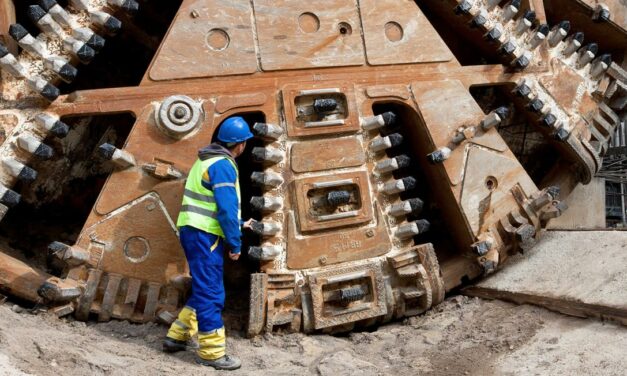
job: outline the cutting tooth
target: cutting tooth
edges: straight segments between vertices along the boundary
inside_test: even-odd
[[[10,73],[14,77],[23,79],[27,77],[27,71],[25,67],[17,61],[17,60],[9,51],[4,45],[0,43],[0,67],[5,71]]]
[[[39,29],[45,33],[53,34],[59,37],[59,38],[63,38],[63,30],[61,26],[55,21],[51,15],[47,13],[43,8],[38,5],[32,5],[28,7],[27,13],[32,22],[36,24],[39,28]]]
[[[486,25],[488,20],[488,14],[486,10],[485,9],[481,9],[473,19],[472,18],[471,25],[473,27],[478,27],[485,28]]]
[[[508,3],[507,3],[503,9],[501,17],[504,22],[507,22],[513,18],[518,12],[521,6],[521,0],[513,0]]]
[[[441,163],[448,159],[449,158],[451,154],[451,150],[447,147],[442,147],[437,150],[427,155],[427,157],[428,161],[434,164],[437,163]]]
[[[609,8],[604,4],[597,4],[594,11],[592,18],[595,22],[606,22],[610,20],[611,14]]]
[[[487,8],[491,10],[492,9],[496,7],[502,0],[487,0]]]
[[[512,62],[512,64],[515,68],[520,70],[525,68],[528,67],[533,57],[532,53],[529,51],[524,51],[519,57]]]
[[[393,205],[389,208],[388,213],[394,217],[398,217],[411,214],[415,215],[420,213],[424,207],[424,203],[421,199],[417,198],[412,198]]]
[[[259,136],[275,140],[279,139],[284,132],[280,126],[272,124],[264,123],[255,123],[253,127],[253,131]]]
[[[565,142],[569,138],[570,134],[570,133],[566,128],[562,127],[561,127],[555,132],[554,136],[558,141]]]
[[[283,198],[279,197],[261,196],[253,196],[250,201],[251,208],[256,211],[267,213],[275,212],[279,210],[283,207]]]
[[[543,101],[538,97],[537,97],[530,101],[530,102],[528,106],[531,111],[535,113],[541,113],[545,105]]]
[[[454,9],[455,14],[459,15],[464,14],[469,14],[472,7],[472,3],[468,0],[460,0],[458,4]]]
[[[570,56],[581,47],[584,39],[584,33],[582,32],[576,32],[570,37],[566,40],[566,46],[563,52],[563,53],[566,57]]]
[[[17,23],[13,24],[9,27],[9,33],[14,40],[25,50],[31,54],[37,57],[43,57],[47,55],[47,52],[44,44],[40,41],[34,38],[21,24]]]
[[[371,141],[369,147],[371,151],[376,152],[382,151],[391,148],[398,146],[403,143],[403,137],[400,133],[395,133],[385,137],[378,137]]]
[[[1,204],[9,208],[16,206],[20,202],[21,198],[20,194],[8,188],[1,184],[0,185],[0,204]]]
[[[263,187],[270,188],[275,188],[281,185],[284,181],[281,175],[271,172],[253,172],[251,176],[251,180],[253,183]]]
[[[604,73],[608,69],[612,62],[611,55],[609,54],[605,54],[596,58],[592,63],[592,67],[590,72],[593,77],[595,77],[599,76]]]
[[[419,220],[402,225],[398,227],[395,233],[395,236],[400,239],[408,239],[420,234],[424,233],[428,231],[430,227],[430,223],[426,220],[422,219],[424,220]]]
[[[363,118],[360,119],[360,123],[362,127],[366,130],[373,130],[392,125],[396,122],[396,115],[392,112],[386,112],[379,115]]]
[[[72,37],[66,37],[63,41],[64,48],[78,58],[83,64],[87,64],[92,61],[96,54],[95,50],[88,45],[84,42],[76,39]]]
[[[2,163],[7,173],[17,179],[22,181],[29,182],[34,181],[37,177],[37,172],[33,169],[29,167],[14,159],[3,159]]]
[[[88,28],[77,28],[72,30],[72,34],[73,38],[86,43],[90,47],[95,51],[100,51],[104,47],[106,42],[105,39]]]
[[[55,135],[57,137],[63,138],[67,135],[69,131],[69,127],[66,123],[62,122],[59,118],[46,113],[42,113],[34,117],[38,125]]]
[[[490,42],[494,42],[498,41],[502,38],[504,31],[504,30],[502,25],[497,23],[493,27],[493,28],[488,31],[484,36],[484,38]]]
[[[267,221],[263,222],[255,221],[251,224],[251,230],[255,233],[261,236],[274,236],[280,232],[281,232],[282,228],[281,223],[274,221]]]
[[[99,150],[100,155],[107,160],[111,161],[119,167],[123,168],[127,168],[136,165],[136,161],[133,155],[126,151],[117,148],[113,145],[107,143],[100,145]]]
[[[62,7],[54,0],[40,0],[39,3],[42,9],[49,13],[57,23],[65,27],[74,28],[75,23],[71,15]]]
[[[70,266],[77,266],[85,263],[90,260],[90,253],[86,250],[76,246],[70,246],[66,244],[56,241],[51,243],[48,247],[49,254],[63,261]]]
[[[561,22],[554,27],[550,34],[548,39],[549,43],[549,46],[554,47],[558,45],[567,35],[570,30],[570,22],[566,20]]]
[[[107,0],[107,3],[113,7],[119,8],[120,9],[132,15],[136,14],[139,9],[139,5],[137,1],[133,0]]]
[[[522,79],[517,85],[514,90],[513,92],[519,97],[528,99],[531,93],[531,88],[527,84],[526,80]]]
[[[543,126],[550,128],[555,128],[558,123],[558,119],[557,118],[553,113],[550,112],[548,113],[542,117],[541,121]]]
[[[400,179],[389,182],[383,185],[382,190],[385,193],[389,195],[397,194],[403,192],[411,190],[416,186],[417,182],[415,178],[411,177],[407,177]]]
[[[55,154],[52,148],[31,135],[24,134],[17,137],[17,146],[21,149],[41,159],[50,159]]]
[[[548,35],[550,30],[548,25],[547,24],[543,24],[539,26],[531,39],[528,44],[530,49],[532,50],[538,47],[546,39]]]
[[[52,102],[57,99],[60,94],[59,89],[44,79],[38,76],[33,77],[28,77],[26,80],[29,86],[35,91],[49,101]]]
[[[581,68],[588,64],[591,60],[592,61],[598,52],[598,45],[595,43],[590,43],[579,50],[578,55],[579,53],[578,60],[578,67]]]
[[[375,167],[375,170],[380,173],[387,173],[395,171],[409,166],[411,161],[410,157],[406,155],[400,155],[393,158],[383,160],[377,163]]]
[[[269,261],[273,260],[281,254],[283,250],[283,247],[276,245],[269,244],[271,245],[259,246],[253,246],[249,247],[248,252],[248,256],[253,259],[263,261]]]
[[[120,31],[122,24],[120,20],[109,14],[105,12],[99,11],[91,11],[90,16],[91,22],[100,27],[104,30],[110,35],[114,35]]]
[[[284,157],[283,152],[278,149],[271,147],[254,147],[251,153],[253,158],[257,162],[265,162],[278,163],[282,161]]]
[[[517,25],[515,31],[517,35],[520,35],[529,29],[533,24],[536,18],[536,14],[534,11],[528,10],[524,12],[524,14],[519,20]]]
[[[509,116],[509,110],[506,106],[502,106],[493,111],[489,114],[482,120],[480,124],[481,128],[485,131],[498,125],[505,119]]]
[[[73,81],[76,77],[78,72],[77,69],[64,59],[56,56],[48,56],[44,61],[44,66],[48,69],[54,72],[64,81],[69,83]]]

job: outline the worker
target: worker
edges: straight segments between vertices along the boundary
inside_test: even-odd
[[[197,159],[190,171],[185,187],[181,210],[177,222],[180,233],[180,240],[188,262],[192,279],[191,295],[169,330],[162,347],[165,352],[185,351],[192,342],[192,337],[198,333],[197,363],[223,370],[233,370],[241,367],[241,362],[237,357],[226,354],[226,341],[225,330],[221,315],[224,305],[225,295],[223,281],[224,249],[228,250],[228,258],[235,261],[239,259],[241,247],[241,227],[250,228],[251,220],[241,224],[240,191],[237,165],[234,159],[242,154],[246,146],[246,141],[253,136],[246,121],[240,117],[231,117],[224,121],[218,131],[217,141],[199,150]]]

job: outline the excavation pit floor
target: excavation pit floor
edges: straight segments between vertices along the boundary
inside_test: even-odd
[[[231,331],[228,341],[228,350],[242,358],[243,368],[228,374],[235,375],[389,375],[571,375],[575,374],[624,375],[627,363],[624,351],[627,347],[627,328],[607,322],[565,316],[537,307],[454,295],[424,315],[374,329],[340,336],[291,334],[266,335],[252,339],[243,338],[240,333]],[[11,375],[170,375],[211,374],[219,372],[195,364],[192,351],[169,356],[161,352],[161,342],[167,331],[166,327],[156,324],[139,325],[116,321],[105,323],[84,323],[43,314],[33,315],[10,302],[0,305],[0,376]]]

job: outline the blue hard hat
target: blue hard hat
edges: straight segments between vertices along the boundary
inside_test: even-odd
[[[224,143],[240,143],[245,141],[253,137],[253,136],[246,121],[241,117],[235,116],[227,119],[222,123],[218,132],[217,139]]]

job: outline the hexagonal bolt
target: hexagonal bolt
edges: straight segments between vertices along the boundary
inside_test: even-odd
[[[481,128],[486,131],[500,124],[508,117],[510,112],[508,108],[504,106],[502,106],[489,113],[480,123]]]
[[[465,14],[465,15],[469,14],[471,9],[473,5],[469,0],[460,0],[458,4],[454,9],[454,14],[459,15]]]
[[[271,139],[276,140],[280,138],[284,134],[284,130],[280,126],[272,124],[264,123],[255,123],[253,127],[253,131],[257,136]]]
[[[563,53],[566,57],[570,56],[582,46],[584,39],[584,33],[582,32],[577,32],[572,35],[565,41],[566,45],[566,46],[563,51]]]
[[[488,241],[480,241],[473,243],[471,246],[471,250],[476,254],[480,256],[483,256],[488,253],[492,246],[492,243]]]
[[[48,69],[52,71],[57,74],[57,76],[67,83],[71,83],[75,79],[77,75],[77,69],[64,59],[59,57],[53,56],[49,56],[44,59],[44,66]]]
[[[398,133],[393,133],[388,136],[384,137],[377,137],[371,141],[369,147],[371,151],[376,152],[382,151],[391,148],[398,146],[403,143],[403,136]]]
[[[284,152],[278,149],[271,147],[254,147],[251,153],[254,161],[259,162],[263,162],[278,163],[284,160]]]
[[[251,208],[256,211],[261,212],[268,213],[275,212],[279,210],[283,207],[283,198],[279,197],[261,196],[252,196],[250,202]]]
[[[8,49],[4,45],[0,43],[0,67],[5,71],[17,78],[25,79],[28,74],[26,68],[22,64],[18,62],[14,55],[11,54]]]
[[[261,236],[274,236],[282,231],[282,226],[279,222],[273,221],[266,221],[262,222],[258,221],[254,221],[251,225],[251,230],[255,233]]]
[[[284,181],[281,175],[269,171],[267,172],[253,172],[251,175],[251,181],[255,184],[262,187],[267,188],[275,188],[281,185]]]
[[[404,155],[399,155],[393,158],[388,159],[378,162],[375,166],[375,170],[379,173],[387,173],[395,171],[400,169],[409,167],[411,162],[411,158],[403,154]]]
[[[43,57],[48,54],[45,46],[39,39],[34,38],[21,24],[17,23],[13,24],[9,27],[9,33],[12,38],[26,51],[32,55],[39,57]]]
[[[385,112],[385,113],[378,115],[364,118],[360,118],[360,125],[366,130],[372,130],[377,129],[391,125],[395,123],[396,119],[396,115],[392,112]]]
[[[66,37],[63,41],[63,46],[65,50],[69,52],[78,59],[81,63],[86,64],[92,61],[96,54],[95,50],[88,45],[84,42],[76,39],[72,37]]]
[[[57,137],[63,138],[68,134],[69,130],[69,126],[65,123],[61,121],[58,117],[45,113],[39,113],[35,118],[36,123],[41,127],[51,133]]]
[[[17,139],[17,146],[24,151],[37,157],[44,160],[52,158],[54,154],[53,149],[49,146],[43,143],[38,139],[32,136],[27,134],[22,134]]]
[[[122,24],[120,20],[113,16],[105,12],[99,11],[90,11],[90,19],[92,23],[100,27],[107,33],[111,35],[115,35],[121,30]]]
[[[593,13],[592,18],[595,22],[608,22],[611,16],[611,13],[608,6],[604,4],[600,3],[601,4],[597,4],[595,8]]]
[[[491,29],[484,35],[484,39],[485,39],[490,42],[495,42],[500,40],[503,35],[504,31],[503,26],[500,24],[495,24],[493,28]]]
[[[72,36],[76,39],[80,41],[84,42],[95,51],[100,51],[104,47],[106,43],[105,39],[88,28],[76,28],[72,30]]]
[[[546,40],[550,30],[549,26],[547,24],[543,24],[539,26],[538,27],[532,38],[529,40],[528,45],[531,50],[535,49]]]
[[[16,206],[21,200],[21,195],[14,191],[8,188],[1,184],[0,185],[0,204],[1,204],[9,208]]]
[[[415,178],[411,177],[407,177],[400,179],[389,182],[383,185],[382,190],[385,194],[392,195],[411,190],[416,187],[417,182]]]
[[[117,148],[110,144],[106,143],[99,146],[99,153],[104,159],[112,161],[115,165],[121,168],[127,168],[136,165],[136,161],[133,155],[126,151]]]
[[[591,60],[592,61],[598,52],[598,45],[595,43],[589,43],[578,51],[578,55],[577,64],[579,68],[581,68],[588,64]]]
[[[571,25],[569,21],[565,20],[562,21],[553,28],[548,38],[548,42],[550,47],[554,47],[558,45],[567,35],[570,30]]]
[[[40,0],[39,3],[42,8],[59,24],[66,27],[73,28],[75,23],[71,15],[62,7],[54,0]]]
[[[607,71],[612,62],[612,56],[609,54],[604,54],[593,60],[591,69],[590,73],[593,77],[597,77],[601,75]]]
[[[50,302],[64,302],[72,300],[81,296],[82,292],[76,281],[68,280],[62,280],[56,277],[51,277],[37,290],[38,295]]]
[[[269,261],[273,260],[281,254],[283,250],[283,246],[273,245],[267,245],[265,246],[253,246],[249,247],[248,252],[248,256],[253,259],[261,261]]]
[[[397,217],[410,214],[415,215],[419,214],[422,210],[424,206],[424,202],[418,198],[412,198],[393,205],[388,209],[388,214]]]
[[[138,11],[139,9],[139,5],[137,1],[133,0],[107,0],[107,3],[112,6],[128,13],[131,15],[135,15]]]
[[[395,232],[395,236],[400,239],[404,240],[426,232],[430,229],[430,223],[426,220],[422,219],[399,226]]]
[[[434,164],[443,162],[449,158],[451,154],[451,150],[447,147],[440,147],[439,149],[427,155],[427,158],[430,163]]]
[[[61,26],[55,21],[51,15],[46,12],[43,8],[38,5],[30,5],[27,11],[28,16],[33,23],[38,26],[41,31],[47,34],[51,34],[60,38],[64,37],[63,36],[63,30]]]
[[[22,181],[29,182],[34,181],[37,177],[37,172],[33,169],[29,167],[14,159],[3,159],[2,164],[6,172],[10,175],[17,179]]]
[[[512,0],[504,6],[501,14],[501,18],[503,22],[507,22],[512,19],[514,18],[514,17],[518,12],[521,6],[521,0]]]
[[[76,246],[70,246],[66,244],[59,242],[55,242],[50,243],[48,247],[49,254],[57,258],[65,263],[70,266],[76,266],[84,264],[90,260],[90,253],[86,250]]]

